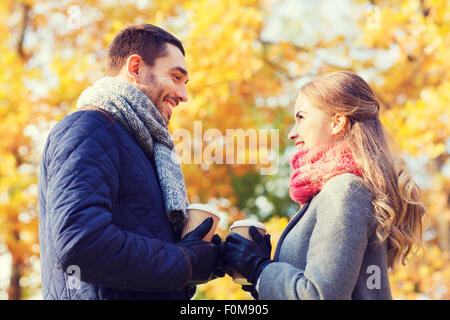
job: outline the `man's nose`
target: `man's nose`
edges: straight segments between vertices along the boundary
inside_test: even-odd
[[[177,97],[178,98],[180,102],[187,102],[188,100],[188,95],[186,86],[183,84],[177,91],[176,93]]]

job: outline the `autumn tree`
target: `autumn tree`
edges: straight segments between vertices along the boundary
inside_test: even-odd
[[[27,269],[30,265],[30,258],[39,254],[39,249],[36,245],[38,241],[38,229],[36,203],[37,195],[37,177],[35,173],[36,158],[35,145],[31,136],[30,125],[35,124],[36,116],[39,112],[30,88],[25,85],[29,82],[39,80],[40,72],[29,63],[32,57],[25,48],[26,33],[30,25],[31,4],[27,2],[2,1],[0,5],[0,47],[2,54],[0,60],[1,69],[5,71],[0,74],[0,194],[0,254],[9,253],[12,261],[8,299],[20,299],[22,295],[20,280],[27,273]]]
[[[428,157],[427,171],[431,178],[432,190],[427,196],[428,212],[431,222],[438,234],[439,244],[442,250],[450,252],[450,239],[449,234],[450,224],[449,205],[450,194],[447,186],[450,178],[442,173],[444,166],[449,164],[449,148],[446,147],[449,142],[450,132],[450,65],[446,62],[450,57],[450,21],[449,17],[450,5],[447,1],[418,0],[414,1],[375,1],[376,7],[379,12],[379,29],[365,29],[363,40],[366,45],[375,48],[394,48],[399,52],[394,66],[379,73],[380,80],[375,87],[385,106],[383,119],[395,141],[399,143],[401,149],[414,156],[422,155]]]
[[[132,23],[151,23],[167,29],[181,39],[185,47],[190,81],[188,85],[189,102],[175,108],[169,129],[174,135],[191,202],[214,202],[227,212],[229,221],[253,214],[266,221],[276,240],[289,217],[297,208],[287,195],[288,159],[293,150],[286,141],[292,121],[292,109],[298,87],[314,75],[342,69],[350,69],[366,77],[382,103],[382,120],[404,154],[425,156],[433,186],[426,194],[427,211],[431,221],[428,228],[438,233],[434,240],[438,250],[449,251],[449,177],[442,172],[448,164],[449,110],[449,6],[446,1],[429,0],[361,1],[342,1],[348,6],[343,20],[349,22],[346,30],[329,23],[330,9],[321,1],[314,2],[257,0],[209,0],[121,1],[119,6],[111,1],[7,0],[0,3],[0,46],[2,53],[0,61],[4,71],[0,76],[0,253],[10,253],[12,260],[9,299],[27,298],[29,293],[21,291],[21,283],[25,288],[38,256],[37,177],[40,154],[46,134],[56,122],[74,109],[79,93],[103,75],[107,46],[119,30]],[[234,160],[227,163],[226,134],[229,129],[241,130],[238,136],[231,137],[227,142],[235,142],[249,131],[259,133],[258,129],[277,130],[277,141],[267,141],[266,150],[277,150],[275,156],[279,162],[274,174],[261,175],[262,163],[269,155],[261,148],[251,148],[248,136],[244,147],[232,146]],[[214,283],[236,298],[247,297],[227,278]],[[288,18],[278,17],[278,8],[295,2],[298,10]],[[219,297],[214,285],[199,289],[199,296],[207,298]],[[270,23],[274,17],[283,26],[279,30]],[[429,270],[444,273],[441,265],[437,264]],[[389,64],[382,63],[387,54],[394,55]],[[428,258],[442,255],[433,248]],[[416,287],[431,287],[422,281]],[[249,159],[257,159],[257,164],[250,163]],[[226,227],[219,232],[226,236]]]

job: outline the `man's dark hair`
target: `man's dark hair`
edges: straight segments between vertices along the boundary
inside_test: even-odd
[[[107,63],[107,74],[112,76],[117,75],[125,63],[127,58],[133,54],[137,54],[142,57],[142,58],[147,65],[152,66],[157,58],[165,56],[167,53],[167,43],[172,44],[179,48],[184,56],[185,52],[181,42],[176,37],[164,30],[156,26],[149,24],[141,24],[139,25],[131,25],[122,30],[113,40],[109,47]]]

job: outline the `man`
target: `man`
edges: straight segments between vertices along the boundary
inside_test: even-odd
[[[145,24],[126,28],[115,37],[109,48],[107,72],[109,76],[101,79],[82,93],[76,105],[81,109],[65,117],[51,130],[44,149],[39,184],[40,239],[43,299],[191,299],[195,291],[195,285],[210,280],[217,264],[220,239],[217,235],[212,243],[201,240],[212,227],[212,219],[207,220],[181,240],[178,235],[186,220],[187,195],[181,170],[174,154],[174,145],[167,128],[173,110],[179,103],[188,101],[186,86],[188,76],[182,43],[169,33],[153,25]]]

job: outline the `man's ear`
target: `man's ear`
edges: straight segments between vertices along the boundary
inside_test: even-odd
[[[131,80],[133,84],[139,84],[140,76],[139,74],[140,68],[142,64],[142,59],[139,55],[135,54],[128,56],[126,63],[126,71],[127,77]]]
[[[347,116],[340,114],[336,114],[336,115],[332,117],[331,127],[331,131],[332,135],[338,135],[345,132],[347,130],[347,126],[349,122],[349,120],[347,117]]]

